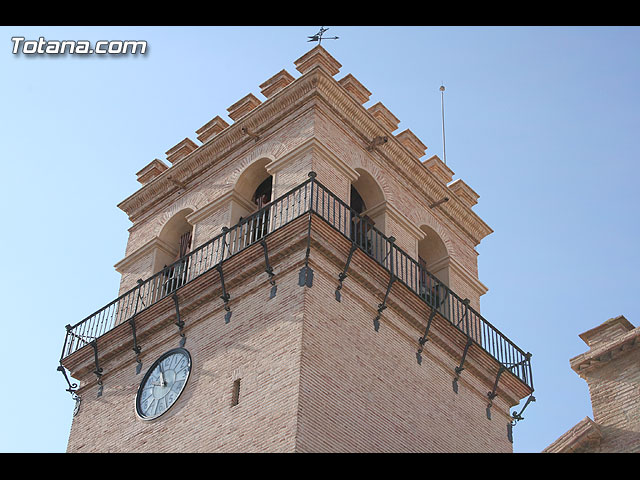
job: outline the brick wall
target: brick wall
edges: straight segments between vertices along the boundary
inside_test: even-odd
[[[76,373],[82,377],[83,405],[73,424],[68,451],[512,451],[506,435],[510,406],[518,402],[510,392],[494,401],[494,420],[486,419],[485,410],[494,372],[480,366],[467,370],[460,381],[460,394],[452,393],[451,382],[459,347],[429,344],[423,365],[416,365],[415,352],[425,318],[409,310],[387,309],[379,332],[373,331],[372,320],[385,289],[384,280],[362,277],[345,288],[344,303],[337,305],[333,295],[339,269],[331,255],[312,258],[316,274],[313,289],[302,289],[296,284],[304,245],[300,244],[283,254],[277,267],[278,295],[269,301],[264,275],[237,273],[230,285],[233,316],[225,325],[220,299],[199,300],[185,316],[188,344],[194,364],[188,388],[175,406],[158,421],[145,422],[135,417],[133,401],[141,376],[134,373],[130,348],[104,358],[105,394],[97,399],[90,361]],[[417,158],[406,157],[425,153],[406,146],[412,134],[404,131],[399,145],[388,132],[392,148],[369,149],[369,141],[381,132],[380,117],[373,117],[324,71],[307,65],[301,83],[296,81],[264,103],[251,100],[256,111],[233,118],[247,129],[221,122],[217,139],[207,136],[202,147],[187,139],[179,144],[190,146],[180,158],[171,157],[173,165],[146,182],[144,188],[120,204],[133,220],[124,258],[115,266],[122,275],[120,294],[153,273],[154,260],[163,248],[157,241],[163,226],[180,211],[191,211],[186,220],[194,225],[194,249],[251,211],[251,191],[266,174],[274,175],[272,200],[302,183],[313,170],[320,181],[348,204],[351,184],[366,176],[377,185],[378,228],[417,260],[418,244],[427,227],[440,237],[456,267],[450,271],[449,284],[479,311],[479,297],[487,290],[478,282],[475,244],[491,231],[465,207],[453,206],[466,218],[454,218],[428,205],[447,192],[445,183],[435,181]],[[141,356],[146,367],[165,351],[178,345],[174,326],[150,331]],[[189,178],[186,165],[209,162],[207,169]],[[231,407],[233,382],[240,378],[240,403]],[[169,175],[183,176],[165,188]],[[294,240],[281,238],[278,248]],[[460,227],[471,225],[473,235]],[[315,245],[322,251],[333,246]],[[431,168],[440,160],[431,158]],[[322,86],[323,94],[312,93]]]
[[[596,327],[579,335],[591,349],[575,357],[570,360],[572,369],[586,381],[589,388],[593,413],[593,420],[587,417],[545,448],[544,452],[556,453],[575,452],[604,453],[640,453],[640,327],[634,327],[623,315],[608,320]]]
[[[149,422],[136,418],[134,400],[141,378],[157,357],[178,344],[178,332],[171,320],[171,302],[167,303],[167,316],[153,314],[148,321],[156,325],[139,334],[144,369],[136,376],[134,357],[126,340],[119,351],[102,359],[104,392],[98,398],[90,351],[82,369],[81,408],[73,422],[68,452],[300,452],[339,451],[363,452],[384,451],[431,452],[511,452],[506,433],[510,404],[509,395],[502,393],[494,402],[491,421],[484,415],[491,379],[469,367],[460,378],[459,394],[452,391],[453,369],[459,362],[433,341],[427,344],[421,366],[416,361],[417,338],[420,333],[402,305],[402,290],[394,293],[393,303],[384,313],[378,333],[374,330],[372,321],[384,287],[384,279],[361,270],[369,258],[359,257],[345,285],[340,304],[335,299],[336,281],[340,268],[325,242],[314,243],[310,259],[315,276],[311,289],[298,286],[298,273],[304,259],[306,222],[304,218],[280,231],[272,263],[278,288],[276,297],[271,300],[259,246],[240,254],[228,270],[226,284],[231,297],[231,320],[225,324],[217,274],[213,271],[209,286],[189,299],[182,293],[187,348],[193,357],[193,368],[187,387],[176,404],[161,418]],[[232,406],[233,383],[240,378],[239,403]]]

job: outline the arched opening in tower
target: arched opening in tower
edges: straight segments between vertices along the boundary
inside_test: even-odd
[[[429,226],[424,225],[419,228],[425,233],[425,237],[418,242],[418,260],[420,267],[420,295],[429,303],[433,305],[440,310],[444,308],[444,304],[446,300],[445,292],[449,282],[449,254],[445,244],[438,234]]]
[[[388,245],[380,234],[385,234],[385,198],[382,190],[372,175],[363,169],[356,169],[359,175],[358,179],[351,184],[350,194],[351,221],[349,234],[351,239],[368,253],[378,260],[384,262],[388,254]]]
[[[268,233],[269,229],[269,211],[268,204],[272,201],[273,185],[273,176],[270,176],[260,183],[253,194],[252,199],[257,208],[257,214],[249,226],[250,230],[251,242],[254,242],[260,239]]]
[[[185,218],[193,211],[190,209],[184,209],[174,215],[163,227],[158,237],[161,242],[162,248],[156,255],[154,267],[154,272],[163,271],[161,283],[163,292],[165,295],[171,292],[186,282],[188,271],[188,255],[192,248],[193,234],[193,227]]]
[[[264,206],[271,201],[273,184],[273,176],[270,176],[262,182],[256,189],[253,195],[252,201],[256,204],[257,208],[260,209]]]

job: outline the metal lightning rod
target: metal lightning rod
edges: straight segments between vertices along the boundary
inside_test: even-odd
[[[444,93],[445,89],[444,85],[441,85],[439,89],[441,93],[441,100],[442,122],[442,130],[443,152],[443,159],[445,166],[446,164],[446,158],[445,137],[445,133],[444,112]]]

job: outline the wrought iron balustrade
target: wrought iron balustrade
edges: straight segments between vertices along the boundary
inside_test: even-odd
[[[393,276],[449,321],[452,325],[461,331],[477,345],[481,347],[507,369],[533,390],[533,386],[530,354],[523,351],[469,305],[468,300],[462,299],[445,284],[429,272],[408,254],[395,244],[393,238],[387,236],[374,227],[370,220],[360,216],[343,201],[316,180],[312,184],[311,211],[319,216],[353,242]]]
[[[530,357],[525,353],[445,285],[394,243],[393,239],[376,229],[369,220],[360,216],[343,201],[315,179],[312,173],[308,180],[265,206],[194,250],[176,262],[135,286],[104,307],[72,326],[68,324],[61,360],[180,288],[268,235],[305,214],[315,214],[339,232],[434,309],[533,390]]]

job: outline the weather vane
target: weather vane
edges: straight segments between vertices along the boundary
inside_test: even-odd
[[[318,33],[312,36],[307,37],[309,38],[308,42],[312,42],[317,41],[319,46],[320,45],[323,38],[323,34],[330,28],[327,28],[321,27]],[[336,36],[334,37],[328,37],[324,38],[325,39],[338,39],[340,38]]]

